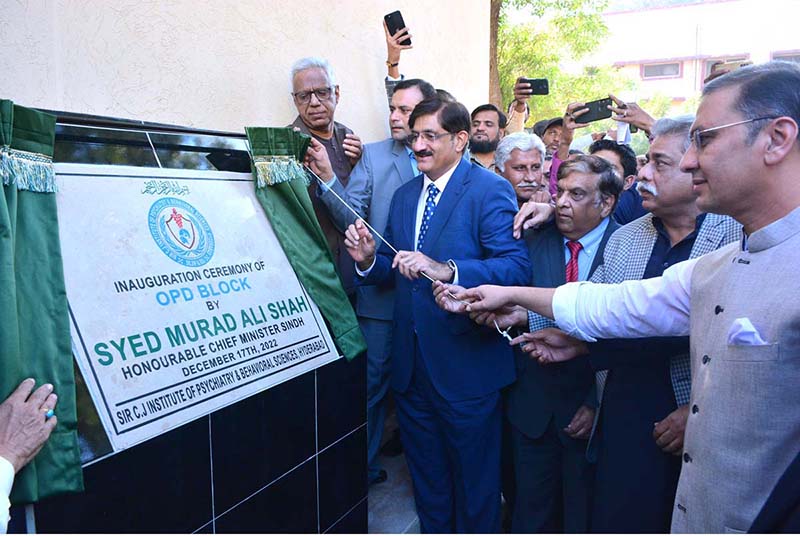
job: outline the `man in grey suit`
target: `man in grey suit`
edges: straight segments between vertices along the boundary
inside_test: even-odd
[[[689,337],[603,340],[590,345],[589,362],[597,371],[599,406],[589,447],[589,458],[597,464],[590,532],[602,533],[618,532],[660,533],[669,531],[674,498],[681,466],[679,455],[682,450],[690,393]],[[617,283],[660,276],[667,267],[690,258],[696,258],[741,238],[741,226],[728,216],[704,213],[697,207],[692,189],[692,176],[679,170],[679,163],[689,144],[689,131],[695,117],[683,116],[675,119],[661,119],[654,124],[647,163],[639,173],[638,187],[647,214],[624,226],[609,240],[603,263],[590,280],[597,283]]]
[[[323,152],[311,164],[312,169],[331,186],[319,194],[337,228],[344,230],[355,221],[355,215],[346,208],[333,192],[343,199],[378,232],[383,234],[387,222],[391,201],[396,189],[419,174],[413,154],[406,141],[410,131],[408,119],[415,106],[424,99],[435,96],[435,90],[429,83],[419,79],[409,79],[396,83],[391,99],[389,121],[392,136],[385,140],[365,145],[360,159],[352,171],[346,189],[335,177]],[[376,483],[386,480],[386,473],[379,466],[377,460],[381,442],[385,412],[385,400],[389,384],[389,356],[392,332],[393,290],[376,286],[359,286],[356,291],[356,313],[367,343],[367,398],[369,483]]]
[[[518,304],[555,319],[561,329],[580,339],[690,335],[692,386],[682,460],[682,467],[672,517],[672,532],[742,532],[748,530],[778,481],[800,451],[800,396],[800,294],[795,276],[800,258],[800,127],[800,66],[777,61],[736,70],[706,84],[691,133],[691,143],[681,162],[681,169],[692,174],[693,187],[700,210],[733,216],[744,227],[744,239],[701,257],[669,267],[661,277],[612,285],[572,284],[557,289],[480,287],[459,293],[458,298],[472,301],[468,309],[478,311]],[[586,352],[585,343],[560,336],[555,332],[541,333],[533,343],[540,361],[562,361]]]

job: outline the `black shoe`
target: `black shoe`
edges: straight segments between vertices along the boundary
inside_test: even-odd
[[[382,469],[378,473],[369,483],[370,486],[386,482],[388,478],[388,475],[386,471]]]
[[[401,441],[400,436],[399,430],[395,430],[391,438],[381,447],[380,452],[383,456],[392,457],[398,456],[403,453],[403,446]]]

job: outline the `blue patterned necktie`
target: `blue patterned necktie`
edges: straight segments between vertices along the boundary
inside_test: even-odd
[[[429,226],[430,221],[436,207],[435,200],[436,196],[441,192],[432,182],[428,187],[428,192],[420,229],[417,241],[417,251],[420,251],[423,245],[425,236]]]

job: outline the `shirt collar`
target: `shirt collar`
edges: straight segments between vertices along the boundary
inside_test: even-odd
[[[686,240],[695,239],[699,233],[703,223],[706,217],[707,213],[701,213],[696,217],[694,230],[688,235],[681,240],[681,242]],[[670,237],[665,228],[662,220],[654,215],[653,214],[651,222],[658,234],[666,238],[667,242],[671,243]]]
[[[743,248],[752,252],[758,252],[775,246],[795,235],[800,232],[800,206],[782,218],[752,233],[743,240]]]
[[[423,174],[423,191],[426,191],[429,185],[434,183],[441,193],[445,188],[451,177],[461,161],[460,158],[453,166],[436,180],[434,181],[429,178],[427,174]]]
[[[610,217],[606,217],[593,229],[577,240],[582,246],[582,250],[586,252],[587,255],[593,256],[595,253],[610,222]],[[565,246],[568,241],[569,241],[565,236],[564,241]]]

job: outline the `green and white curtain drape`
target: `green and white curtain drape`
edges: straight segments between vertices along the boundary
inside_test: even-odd
[[[67,304],[58,229],[54,174],[52,161],[55,132],[55,116],[16,105],[8,100],[0,100],[0,170],[3,192],[0,202],[0,399],[4,400],[24,378],[33,377],[38,384],[52,383],[59,398],[57,409],[58,426],[36,458],[16,476],[11,498],[13,504],[30,503],[59,493],[81,491],[83,484],[77,436],[74,375]]]
[[[309,137],[287,128],[247,127],[246,131],[250,145],[256,179],[256,196],[262,206],[285,253],[297,276],[321,311],[331,330],[336,344],[347,359],[352,359],[359,354],[366,351],[366,346],[351,305],[343,288],[322,230],[316,218],[307,187],[307,177],[300,164],[308,147]]]

